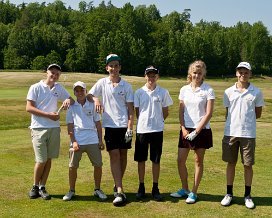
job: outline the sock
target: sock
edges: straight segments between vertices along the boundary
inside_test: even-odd
[[[144,183],[139,183],[139,190],[145,190],[145,186]]]
[[[233,195],[233,185],[227,185],[227,194]]]
[[[245,186],[245,192],[244,197],[246,197],[250,195],[251,191],[251,186]]]
[[[153,182],[153,186],[152,190],[153,190],[156,189],[154,190],[158,189],[158,183]]]

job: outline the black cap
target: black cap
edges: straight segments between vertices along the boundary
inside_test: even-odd
[[[159,70],[153,66],[148,66],[145,70],[145,74],[147,74],[151,72],[156,73],[154,74],[159,74]]]
[[[55,68],[61,71],[61,67],[57,64],[53,63],[54,64],[50,64],[47,68],[47,70],[49,70],[53,68]]]

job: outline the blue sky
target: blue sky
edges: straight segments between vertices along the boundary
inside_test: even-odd
[[[172,12],[173,11],[183,12],[184,9],[191,9],[191,21],[194,23],[198,22],[202,19],[206,21],[218,21],[222,25],[227,27],[235,25],[238,21],[244,22],[248,22],[252,24],[261,20],[268,29],[271,36],[272,32],[272,0],[155,0],[134,0],[130,1],[126,0],[112,0],[111,3],[117,7],[122,7],[125,3],[130,2],[134,6],[155,4],[163,16]],[[33,2],[45,2],[47,3],[54,2],[54,0],[10,0],[10,3],[17,4]],[[82,0],[69,0],[65,1],[63,0],[67,7],[70,6],[74,9],[78,9],[78,3]],[[94,5],[97,6],[102,0],[93,0]],[[86,2],[90,2],[89,0],[85,0]],[[109,0],[105,0],[106,4]]]

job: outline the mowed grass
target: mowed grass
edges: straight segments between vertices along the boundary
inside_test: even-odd
[[[51,172],[47,184],[47,188],[52,197],[51,201],[45,201],[41,199],[29,200],[27,194],[32,185],[33,175],[34,157],[29,130],[30,116],[25,110],[25,100],[29,86],[44,78],[46,74],[39,72],[0,72],[0,133],[1,141],[0,152],[1,156],[0,161],[0,202],[1,206],[0,217],[180,217],[184,216],[191,217],[267,217],[272,216],[272,195],[271,168],[272,144],[271,140],[272,130],[272,93],[271,78],[253,78],[252,82],[263,91],[266,105],[263,110],[262,118],[258,120],[256,156],[256,163],[254,167],[254,176],[252,190],[252,195],[257,206],[253,211],[245,208],[243,198],[244,187],[243,168],[239,160],[237,167],[234,189],[235,199],[233,205],[225,208],[221,206],[220,202],[226,191],[225,170],[226,165],[221,159],[221,140],[223,135],[225,110],[222,103],[224,89],[234,84],[236,78],[228,79],[219,79],[205,80],[215,89],[216,97],[215,107],[211,124],[213,132],[214,147],[206,151],[204,175],[198,192],[199,200],[195,205],[187,205],[184,199],[172,199],[168,194],[181,188],[176,161],[179,130],[178,111],[178,97],[180,87],[186,84],[185,78],[163,78],[159,79],[159,85],[168,89],[174,101],[174,105],[170,107],[170,114],[166,122],[159,188],[165,198],[165,202],[156,202],[151,199],[150,193],[152,186],[151,165],[150,161],[147,162],[146,177],[145,181],[148,198],[143,202],[137,202],[135,196],[138,186],[137,163],[133,161],[134,147],[128,153],[128,164],[124,179],[124,187],[129,203],[124,207],[115,208],[112,204],[113,197],[112,193],[113,181],[110,170],[108,153],[103,150],[103,162],[104,162],[102,183],[101,187],[109,198],[106,202],[101,202],[93,196],[93,169],[86,155],[83,156],[78,173],[76,189],[77,196],[73,201],[63,202],[62,197],[68,190],[68,153],[69,139],[66,133],[65,118],[65,113],[62,114],[61,121],[62,132],[60,157],[53,161]],[[79,80],[86,82],[89,88],[100,78],[106,75],[73,73],[63,73],[59,81],[72,93],[72,84]],[[141,87],[145,82],[143,77],[129,77],[123,77],[132,84],[134,90]],[[188,159],[189,184],[192,185],[194,170],[194,157],[192,151]]]

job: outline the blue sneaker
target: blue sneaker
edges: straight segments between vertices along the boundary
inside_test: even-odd
[[[170,194],[170,196],[176,198],[187,197],[190,192],[189,191],[184,189],[181,189],[176,192]]]
[[[187,205],[188,204],[192,204],[196,202],[197,198],[197,195],[195,193],[191,192],[190,192],[187,199],[186,200]]]

